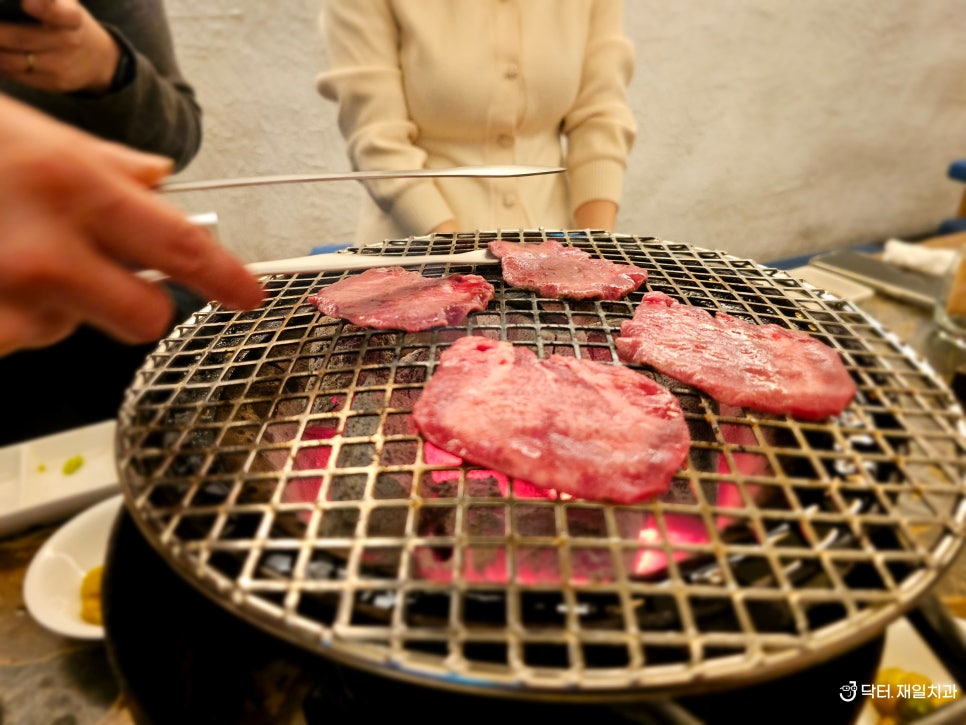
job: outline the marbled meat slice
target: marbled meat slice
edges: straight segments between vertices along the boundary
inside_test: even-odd
[[[597,258],[578,248],[565,246],[554,240],[547,240],[541,243],[520,243],[495,240],[488,243],[488,250],[501,260],[502,276],[510,286],[534,291],[542,296],[551,298],[616,300],[637,289],[647,280],[648,270],[636,266],[620,264]]]
[[[484,310],[494,294],[494,287],[481,276],[456,274],[441,278],[431,278],[397,267],[379,267],[348,277],[320,290],[308,299],[324,314],[349,321],[360,326],[379,329],[393,329],[414,332],[441,326],[461,324],[470,311]]]
[[[667,375],[702,390],[719,402],[774,414],[787,414],[806,420],[818,420],[841,413],[857,393],[855,384],[835,350],[804,332],[772,324],[756,325],[719,311],[714,317],[705,309],[683,304],[660,292],[645,293],[632,319],[623,323],[615,345],[622,361],[649,365]]]
[[[423,436],[438,447],[467,461],[534,484],[585,499],[629,503],[664,493],[689,452],[690,433],[677,397],[648,377],[622,366],[554,355],[542,361],[528,348],[480,337],[462,337],[441,355],[439,365],[414,406],[413,420]]]

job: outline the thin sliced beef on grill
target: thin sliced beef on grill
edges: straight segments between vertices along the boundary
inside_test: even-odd
[[[461,324],[470,312],[485,309],[495,293],[492,285],[481,276],[456,274],[441,278],[431,278],[396,267],[378,267],[346,278],[321,289],[308,300],[324,314],[368,328],[402,330],[414,332],[441,326]]]
[[[636,266],[620,264],[597,258],[578,248],[565,246],[554,240],[548,240],[541,243],[520,243],[495,240],[488,243],[488,250],[500,259],[503,278],[511,286],[537,292],[540,296],[552,298],[616,300],[637,289],[647,280],[648,270]]]
[[[462,337],[441,355],[439,364],[413,408],[413,420],[422,435],[438,447],[470,462],[539,486],[584,499],[629,503],[665,493],[688,453],[691,438],[678,398],[648,377],[623,366],[554,355],[542,361],[528,348],[480,337]]]
[[[804,420],[819,420],[841,413],[854,397],[857,389],[836,350],[804,332],[772,324],[756,325],[722,312],[712,315],[704,309],[683,304],[660,292],[650,292],[644,295],[632,319],[622,323],[620,336],[615,341],[621,361],[648,365],[671,377],[700,389],[721,403],[744,407],[772,414],[788,414]]]

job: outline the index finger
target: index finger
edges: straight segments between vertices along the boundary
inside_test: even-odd
[[[251,309],[260,305],[264,298],[264,291],[260,283],[237,258],[221,246],[209,233],[146,192],[147,198],[138,202],[126,199],[112,207],[109,220],[105,214],[92,219],[92,232],[110,254],[118,258],[124,258],[140,267],[160,270],[208,299],[215,299],[234,309]],[[128,230],[137,230],[138,243],[132,250],[130,236]]]
[[[133,266],[160,270],[201,295],[236,309],[252,309],[261,304],[264,294],[261,284],[234,255],[227,250],[205,230],[194,224],[180,211],[131,178],[108,167],[91,165],[87,171],[96,178],[72,178],[67,181],[71,193],[62,195],[66,205],[73,209],[99,248],[109,256]]]

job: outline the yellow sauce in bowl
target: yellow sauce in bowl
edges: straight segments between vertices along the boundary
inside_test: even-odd
[[[81,604],[81,617],[83,621],[96,625],[102,625],[101,592],[101,586],[103,570],[103,566],[99,565],[89,570],[83,578],[80,590]]]

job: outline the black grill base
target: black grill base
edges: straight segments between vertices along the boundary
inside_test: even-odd
[[[832,661],[797,674],[718,694],[623,703],[568,703],[475,696],[417,685],[336,664],[263,632],[222,609],[181,579],[147,543],[126,510],[122,510],[111,536],[104,581],[104,610],[108,653],[123,694],[137,723],[286,723],[300,713],[307,725],[385,721],[387,705],[394,713],[431,713],[448,718],[470,713],[474,722],[526,721],[538,717],[550,722],[590,722],[602,725],[641,723],[648,725],[675,725],[742,721],[747,723],[800,722],[850,725],[857,719],[864,700],[845,703],[839,696],[840,688],[853,680],[859,683],[873,682],[885,643],[882,635]],[[776,717],[773,703],[787,704]]]

